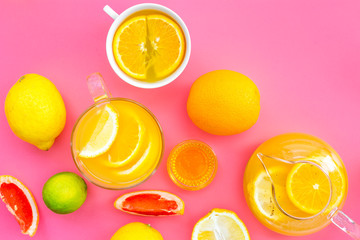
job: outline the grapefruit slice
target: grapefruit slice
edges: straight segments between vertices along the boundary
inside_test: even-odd
[[[121,196],[115,201],[114,206],[118,209],[127,213],[135,215],[148,216],[162,216],[179,215],[183,215],[184,211],[184,203],[179,197],[175,195],[165,191],[153,190],[146,190],[144,191],[139,191],[127,193]]]
[[[37,205],[34,198],[32,194],[26,186],[17,179],[11,176],[7,175],[2,175],[0,178],[0,196],[2,200],[6,205],[7,208],[15,217],[20,226],[22,233],[30,236],[34,236],[38,227],[39,215]]]

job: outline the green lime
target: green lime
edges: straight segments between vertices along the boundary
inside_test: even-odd
[[[67,214],[73,212],[82,206],[85,200],[87,195],[87,186],[84,180],[76,174],[71,172],[62,172],[56,174],[49,179],[45,184],[42,191],[43,200],[47,207],[54,212],[60,214]]]

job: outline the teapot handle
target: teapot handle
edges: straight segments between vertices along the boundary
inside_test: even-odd
[[[336,209],[333,213],[331,219],[332,222],[338,227],[348,234],[354,239],[360,240],[360,225],[359,225],[351,219],[343,212],[341,211]]]

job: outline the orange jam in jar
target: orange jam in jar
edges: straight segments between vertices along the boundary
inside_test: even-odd
[[[192,191],[199,190],[207,186],[213,179],[216,173],[217,169],[217,159],[215,154],[211,147],[204,143],[200,141],[196,140],[187,140],[182,142],[173,148],[168,158],[167,165],[168,174],[174,183],[183,189]]]

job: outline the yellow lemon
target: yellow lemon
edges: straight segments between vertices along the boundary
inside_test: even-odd
[[[212,240],[223,239],[250,240],[249,234],[245,225],[234,212],[224,209],[219,209],[215,208],[209,213],[198,221],[195,225],[193,230],[191,240]]]
[[[118,114],[114,108],[111,104],[107,104],[102,112],[93,132],[92,133],[90,138],[84,148],[80,151],[79,156],[86,158],[93,158],[107,152],[114,142],[116,138],[118,131],[119,126],[118,119]]]
[[[111,240],[138,240],[142,239],[151,240],[163,240],[163,238],[159,232],[155,229],[150,226],[140,222],[132,222],[122,227],[112,236]]]
[[[48,150],[53,144],[56,137],[60,134],[64,127],[66,119],[66,112],[63,100],[60,94],[53,83],[46,78],[37,74],[26,74],[17,81],[8,92],[5,102],[5,113],[9,124],[13,132],[21,139],[36,146],[37,147],[42,150]]]
[[[285,184],[288,174],[289,169],[285,167],[281,166],[277,166],[268,169],[271,179],[267,173],[263,171],[257,176],[255,182],[251,183],[248,187],[248,189],[253,197],[250,204],[257,207],[251,208],[259,212],[266,217],[265,221],[271,220],[272,221],[280,221],[284,220],[285,215],[281,211],[275,201],[273,195],[273,191],[272,187],[274,187],[275,194],[276,200],[281,207],[288,213],[294,216],[303,217],[307,217],[309,214],[304,213],[295,206],[291,202],[287,194]]]
[[[190,118],[199,128],[209,133],[217,135],[231,135],[240,133],[252,127],[257,121],[260,111],[260,95],[257,87],[252,80],[244,75],[234,71],[226,70],[217,70],[205,74],[198,78],[193,84],[191,88],[187,103],[187,111]]]

